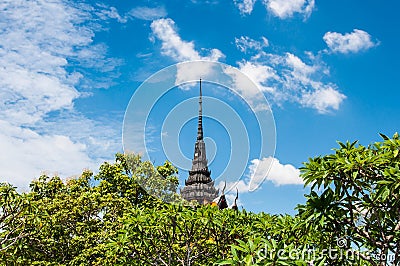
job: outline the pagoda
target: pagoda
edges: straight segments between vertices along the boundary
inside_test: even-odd
[[[189,172],[189,176],[187,180],[185,180],[185,186],[181,190],[181,195],[185,200],[190,201],[196,201],[201,204],[205,204],[210,203],[217,198],[219,192],[214,186],[214,182],[211,178],[211,172],[208,168],[208,162],[206,156],[206,150],[205,143],[203,139],[202,111],[202,93],[201,78],[200,80],[199,110],[198,120],[198,124],[197,139],[195,143],[194,153],[194,157],[192,161],[192,167]]]

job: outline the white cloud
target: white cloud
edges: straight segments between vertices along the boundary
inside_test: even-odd
[[[150,7],[142,6],[136,7],[132,9],[127,13],[122,16],[115,7],[111,7],[107,5],[103,4],[97,4],[97,9],[95,13],[99,18],[103,20],[114,19],[121,23],[125,23],[132,19],[137,19],[151,21],[161,18],[166,17],[167,13],[166,9],[162,6],[156,7]]]
[[[329,82],[324,82],[324,80],[329,74],[329,70],[323,62],[319,58],[310,53],[306,53],[308,61],[307,63],[297,56],[291,53],[287,53],[282,55],[260,52],[247,61],[242,61],[238,62],[239,69],[250,77],[262,91],[266,93],[269,100],[275,104],[280,105],[285,102],[295,102],[304,107],[312,108],[316,109],[319,113],[327,113],[332,110],[338,110],[346,96],[338,91],[336,85]],[[255,89],[246,93],[254,93]],[[242,85],[238,84],[239,88]]]
[[[246,61],[248,62],[239,62],[239,69],[248,76],[252,81],[256,83],[259,88],[263,91],[268,92],[273,92],[275,88],[264,85],[270,80],[273,79],[278,79],[278,75],[277,77],[275,70],[272,67],[258,63],[254,63],[250,62]]]
[[[327,113],[331,110],[338,110],[340,105],[346,97],[345,95],[336,90],[336,85],[329,83],[325,83],[320,80],[321,76],[329,74],[329,71],[323,63],[316,61],[312,64],[309,65],[305,63],[298,57],[287,52],[285,59],[288,70],[284,73],[285,79],[284,87],[289,91],[295,89],[296,93],[291,95],[296,95],[295,98],[302,106],[314,108],[320,113]],[[312,55],[310,59],[315,59]]]
[[[231,77],[232,81],[232,87],[246,100],[253,110],[257,112],[270,111],[270,107],[266,103],[266,99],[262,91],[267,92],[274,89],[273,88],[264,86],[265,85],[261,84],[268,80],[268,77],[270,77],[269,68],[263,66],[259,64],[254,64],[247,62],[239,62],[241,73],[235,68],[227,66],[223,70],[225,74]],[[245,73],[247,75],[243,75],[241,72]]]
[[[267,9],[274,15],[282,19],[290,18],[296,13],[303,14],[305,18],[308,18],[311,14],[314,8],[315,4],[315,0],[262,0]]]
[[[211,5],[215,5],[219,3],[219,0],[189,0],[194,4],[202,4]]]
[[[131,10],[128,14],[128,15],[138,19],[147,20],[151,21],[154,20],[165,17],[167,16],[167,12],[164,7],[160,6],[161,7],[153,7],[155,8],[147,7],[136,7]]]
[[[306,64],[298,57],[293,54],[289,53],[287,53],[285,58],[287,66],[291,67],[295,73],[296,76],[300,76],[301,75],[306,76],[311,74],[315,72],[316,71],[318,66],[314,65],[315,66],[311,66]]]
[[[125,23],[128,21],[128,17],[126,16],[121,16],[118,11],[115,7],[110,7],[106,5],[102,4],[98,4],[98,6],[100,10],[96,12],[97,15],[100,19],[105,20],[110,19],[114,19],[121,23]]]
[[[170,57],[176,61],[203,60],[217,61],[224,56],[220,50],[216,49],[212,49],[207,56],[203,56],[196,50],[193,42],[188,42],[181,39],[176,30],[175,22],[171,19],[167,18],[168,19],[160,19],[156,20],[151,23],[151,28],[154,34],[157,39],[161,40],[162,44],[161,50],[162,54]]]
[[[289,185],[293,184],[297,185],[304,184],[303,180],[300,177],[300,171],[292,165],[288,164],[281,164],[278,159],[271,157],[266,158],[258,159],[253,159],[249,167],[250,171],[250,177],[252,181],[256,184],[260,184],[264,179],[273,182],[276,186],[285,185]]]
[[[256,0],[234,0],[235,5],[237,6],[241,14],[251,14],[252,11]]]
[[[51,175],[56,174],[62,177],[66,177],[78,174],[80,174],[83,169],[87,168],[94,169],[97,165],[87,154],[87,150],[85,144],[72,141],[70,137],[62,135],[55,135],[39,134],[31,129],[15,126],[8,122],[0,120],[0,125],[1,129],[0,136],[0,150],[4,151],[0,155],[0,168],[1,166],[0,179],[1,182],[7,181],[23,190],[27,190],[29,182],[43,173]]]
[[[300,176],[300,170],[290,164],[284,164],[280,163],[278,159],[271,157],[259,159],[253,159],[249,167],[249,174],[243,179],[237,182],[233,182],[227,183],[227,190],[225,191],[230,191],[232,195],[238,188],[239,193],[245,193],[253,190],[260,187],[264,181],[271,181],[275,186],[288,185],[303,185],[304,182]],[[222,189],[224,183],[222,182],[218,184],[218,188]]]
[[[99,67],[111,71],[115,66],[113,61],[104,59],[105,49],[98,45],[92,45],[94,32],[84,26],[79,26],[88,15],[86,11],[77,9],[62,2],[32,1],[27,1],[22,4],[17,4],[12,1],[7,1],[0,4],[2,15],[0,19],[0,25],[4,30],[0,34],[0,85],[2,93],[0,108],[1,112],[0,119],[10,120],[17,124],[32,124],[49,112],[62,109],[71,109],[73,105],[73,100],[81,96],[75,87],[82,79],[82,74],[75,72],[67,72],[66,67],[71,65],[70,61],[78,60],[81,65],[95,68]]]
[[[367,50],[377,45],[377,43],[373,42],[370,35],[366,32],[362,30],[354,29],[353,32],[344,34],[339,33],[335,32],[327,32],[323,37],[323,39],[326,43],[331,51],[338,53],[356,53],[360,51]]]
[[[27,1],[22,5],[4,2],[0,6],[2,16],[0,23],[1,28],[5,29],[0,34],[0,84],[2,94],[0,107],[1,111],[0,119],[10,120],[17,124],[33,123],[40,119],[45,113],[59,109],[68,109],[72,107],[72,101],[79,96],[78,92],[73,85],[79,80],[79,75],[72,75],[65,70],[68,62],[63,54],[69,56],[73,54],[72,47],[81,47],[91,42],[91,36],[83,33],[83,29],[72,27],[71,20],[78,19],[79,14],[68,18],[68,6],[64,13],[63,6],[52,3]],[[60,13],[59,17],[53,15]]]
[[[331,109],[338,110],[341,103],[346,97],[346,96],[338,91],[331,87],[327,87],[315,91],[311,93],[307,93],[303,95],[301,101],[305,105],[317,109],[319,113],[324,113],[329,112],[327,111]]]
[[[0,70],[0,85],[4,90],[1,100],[2,104],[0,118],[10,120],[16,124],[31,124],[37,122],[47,113],[55,110],[72,108],[72,101],[79,96],[78,91],[69,82],[67,73],[64,73],[65,76],[59,76],[40,73],[18,66],[8,66]],[[4,57],[6,63],[10,62],[8,58]]]
[[[239,49],[241,52],[246,53],[249,51],[261,51],[263,48],[268,46],[269,44],[269,42],[267,38],[263,37],[261,37],[261,41],[258,41],[248,37],[249,36],[242,36],[239,38],[235,38],[235,42],[237,49]]]
[[[306,20],[312,13],[315,6],[315,0],[262,0],[262,2],[267,9],[269,11],[275,16],[281,18],[279,19],[284,19],[293,17],[295,13],[303,15]],[[252,13],[256,0],[234,0],[234,3],[237,7],[242,15],[247,15]]]
[[[94,143],[102,143],[103,147],[115,148],[114,141],[108,142],[110,138],[96,133],[99,128],[104,129],[109,128],[80,115],[74,110],[74,101],[79,97],[88,95],[90,91],[83,91],[76,88],[108,87],[111,81],[108,77],[108,72],[115,69],[119,62],[106,57],[106,45],[93,44],[94,28],[99,29],[99,25],[93,25],[92,18],[99,15],[99,11],[91,7],[58,0],[51,1],[38,0],[34,1],[0,1],[0,29],[0,70],[0,148],[3,152],[0,161],[0,181],[7,181],[24,188],[44,170],[58,173],[63,176],[79,174],[83,168],[96,166],[100,158],[107,157],[111,150],[94,149]],[[87,73],[99,71],[103,74],[100,80],[95,79]],[[116,10],[111,8],[108,17],[118,18]],[[84,74],[74,71],[75,63],[80,69],[89,70]],[[93,150],[102,151],[93,156]],[[107,134],[115,130],[107,129]]]
[[[175,84],[177,85],[180,84],[184,85],[180,85],[180,88],[185,90],[190,89],[193,85],[194,84],[187,83],[187,84],[182,84],[188,82],[189,81],[196,81],[201,77],[206,78],[204,77],[209,77],[212,73],[213,69],[207,61],[198,61],[197,63],[190,68],[188,68],[183,64],[177,64],[177,71]]]

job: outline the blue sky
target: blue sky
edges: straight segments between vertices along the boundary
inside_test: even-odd
[[[298,168],[310,157],[327,154],[337,145],[335,141],[358,140],[365,145],[379,140],[379,132],[391,135],[399,130],[399,98],[398,77],[400,57],[398,50],[400,20],[396,11],[400,8],[398,1],[351,1],[285,0],[133,1],[71,1],[51,0],[20,1],[2,0],[0,4],[0,151],[0,181],[7,181],[25,191],[30,181],[42,173],[57,174],[65,178],[80,174],[84,168],[96,170],[101,162],[113,159],[114,153],[123,151],[122,132],[125,111],[134,92],[151,75],[173,64],[193,60],[211,60],[236,67],[248,76],[258,87],[270,105],[276,125],[276,144],[275,159],[269,153],[257,154],[261,137],[255,130],[254,112],[249,111],[248,103],[224,87],[205,83],[205,112],[209,117],[203,121],[213,178],[220,176],[230,162],[228,155],[233,147],[250,146],[244,173],[238,184],[241,204],[247,210],[277,213],[295,213],[294,206],[304,201],[303,194],[307,192],[298,177]],[[149,117],[150,121],[146,130],[150,158],[160,165],[167,156],[160,143],[165,142],[172,147],[177,141],[188,164],[196,137],[197,85],[190,86],[173,88],[161,98]],[[236,122],[218,123],[217,118],[227,106],[237,112],[247,131],[249,144],[226,141],[234,134],[232,127]],[[272,168],[261,187],[256,192],[248,192],[246,186],[256,165],[261,169]],[[169,122],[183,121],[178,138],[173,126],[163,128],[160,118],[170,114]],[[175,107],[190,99],[194,103],[185,105],[185,111],[173,112]],[[261,99],[242,87],[242,93]],[[181,169],[180,180],[186,179],[187,173]],[[194,79],[198,73],[193,69],[189,79]],[[262,180],[264,176],[255,175],[256,180]]]

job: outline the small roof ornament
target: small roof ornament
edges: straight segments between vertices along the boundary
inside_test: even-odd
[[[234,199],[234,203],[231,208],[237,211],[238,211],[237,201],[238,197],[238,190],[236,186],[236,192],[237,190],[235,201]]]
[[[218,204],[219,210],[228,208],[228,206],[224,192],[226,187],[226,180],[223,188],[222,193],[222,194],[219,199]]]

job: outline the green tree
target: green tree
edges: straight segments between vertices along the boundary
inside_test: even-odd
[[[107,255],[101,252],[102,247],[118,229],[123,226],[119,219],[131,209],[147,206],[162,206],[162,202],[151,196],[138,184],[137,180],[147,178],[149,183],[156,183],[168,178],[173,180],[177,170],[170,164],[164,165],[163,172],[170,174],[164,178],[151,163],[142,161],[140,156],[116,154],[116,163],[105,163],[101,165],[99,173],[94,177],[91,171],[86,171],[79,177],[63,182],[58,176],[50,177],[43,175],[31,183],[31,192],[19,194],[11,185],[4,184],[0,185],[0,240],[2,245],[0,251],[0,265],[91,265],[95,262],[100,261]],[[167,195],[173,194],[172,187],[168,187]]]
[[[399,159],[400,141],[397,133],[393,138],[383,137],[383,141],[365,147],[356,143],[340,143],[334,154],[310,159],[301,170],[306,185],[310,185],[311,191],[306,197],[306,203],[298,206],[298,214],[293,216],[218,209],[212,206],[190,205],[182,201],[177,193],[177,169],[169,162],[157,167],[133,154],[128,155],[118,154],[114,163],[103,163],[95,177],[91,171],[84,171],[81,176],[65,181],[57,177],[42,176],[31,183],[31,192],[19,193],[9,184],[0,184],[0,265],[210,265],[214,264],[223,265],[388,265],[388,260],[381,260],[377,257],[393,255],[397,265],[399,261],[400,210],[399,193],[400,182]],[[325,251],[329,248],[337,253],[329,254]],[[176,203],[167,204],[159,198]],[[349,255],[340,251],[354,251]]]
[[[32,198],[27,195],[21,195],[17,192],[15,187],[5,183],[1,183],[0,186],[0,261],[14,261],[18,258],[10,251],[20,248],[24,240],[32,236],[32,232],[30,229],[35,222],[37,212],[34,205],[30,203]]]
[[[304,221],[304,227],[311,226],[325,233],[316,244],[327,247],[336,247],[343,250],[353,250],[357,256],[358,261],[352,262],[360,265],[363,261],[373,265],[392,265],[389,261],[390,256],[394,256],[394,264],[398,265],[400,261],[400,174],[399,166],[400,162],[399,152],[400,148],[400,140],[397,132],[392,138],[382,135],[382,141],[366,147],[355,142],[339,143],[340,147],[336,149],[334,154],[310,159],[301,170],[306,185],[311,184],[311,192],[307,197],[306,204],[298,207],[300,215]],[[330,261],[331,264],[338,263],[345,265],[350,264],[351,261],[339,258]]]
[[[237,239],[231,246],[231,255],[226,259],[222,260],[217,263],[219,265],[312,265],[324,265],[326,259],[321,254],[321,250],[309,244],[314,243],[321,237],[322,232],[317,231],[312,228],[305,228],[303,222],[299,216],[281,215],[268,215],[261,213],[258,218],[252,221],[253,227],[250,236],[246,239]]]

